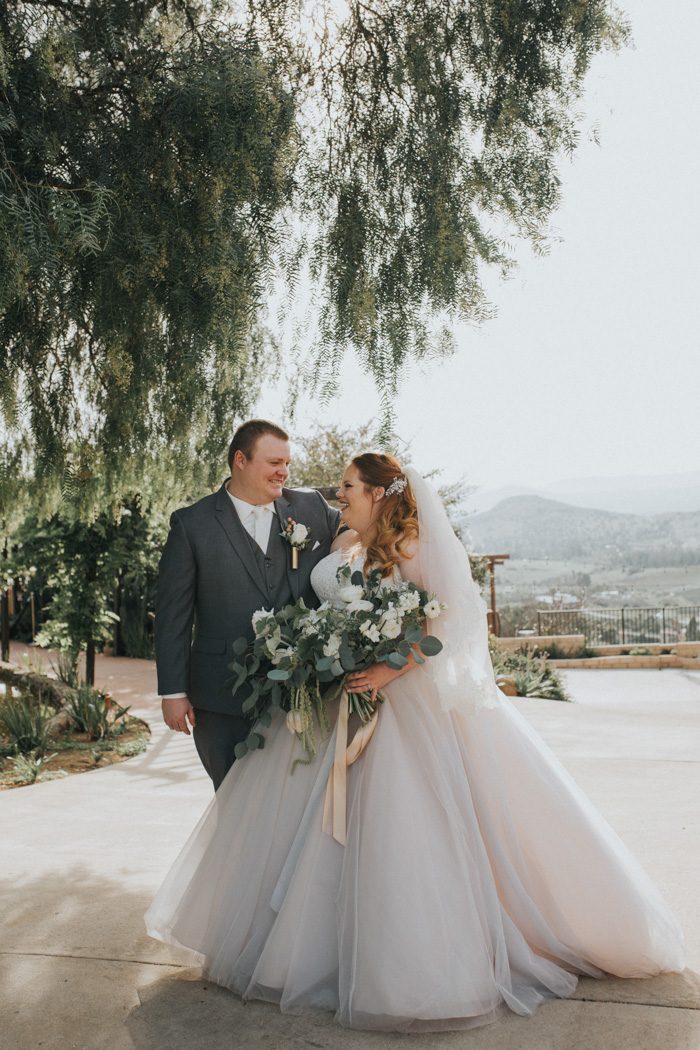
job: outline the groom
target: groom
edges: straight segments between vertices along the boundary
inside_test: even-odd
[[[250,420],[236,430],[229,451],[230,478],[214,493],[172,514],[168,538],[160,562],[156,603],[155,644],[158,686],[165,723],[173,730],[189,734],[189,722],[200,759],[217,790],[234,761],[234,746],[248,735],[250,723],[241,713],[242,695],[233,696],[228,685],[233,641],[242,636],[252,639],[251,615],[261,607],[277,610],[302,597],[308,606],[319,605],[310,584],[311,568],[328,553],[341,516],[314,490],[295,490],[282,487],[289,473],[290,454],[289,437],[281,427],[264,420]],[[309,543],[298,555],[298,568],[293,568],[291,544],[280,535],[290,519],[308,527]]]

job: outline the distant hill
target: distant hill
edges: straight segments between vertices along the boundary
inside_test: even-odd
[[[464,517],[461,521],[467,546],[477,552],[508,553],[514,558],[595,559],[607,564],[668,565],[700,563],[700,511],[644,515],[581,507],[535,495],[508,496],[487,512]]]
[[[480,488],[469,499],[470,506],[480,513],[489,510],[505,499],[521,495],[536,495],[551,500],[559,500],[571,505],[623,513],[647,515],[664,513],[700,511],[700,471],[658,475],[623,475],[611,477],[596,476],[566,479],[539,487],[510,485],[494,489]]]

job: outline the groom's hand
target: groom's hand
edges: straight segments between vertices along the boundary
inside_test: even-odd
[[[171,730],[184,733],[190,736],[190,729],[188,725],[188,720],[193,729],[196,723],[196,718],[194,710],[188,698],[184,697],[183,698],[167,699],[163,699],[161,704],[163,716],[165,722]]]

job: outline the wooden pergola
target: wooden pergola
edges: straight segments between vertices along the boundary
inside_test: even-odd
[[[487,561],[490,575],[490,608],[487,614],[489,631],[497,637],[500,637],[500,619],[496,605],[495,572],[496,565],[501,564],[510,558],[510,554],[480,554],[475,556]]]

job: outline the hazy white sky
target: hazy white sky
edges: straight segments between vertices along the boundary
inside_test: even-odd
[[[623,5],[632,23],[634,47],[599,57],[591,69],[580,108],[584,115],[580,148],[562,168],[563,202],[553,222],[558,238],[546,258],[521,249],[519,270],[507,283],[491,277],[486,285],[499,316],[478,328],[457,328],[458,353],[448,361],[408,375],[398,399],[398,433],[412,444],[414,463],[420,469],[442,466],[444,481],[464,475],[470,483],[488,487],[511,482],[538,485],[568,477],[675,472],[700,468],[700,294],[700,206],[697,199],[700,182],[700,66],[696,57],[700,34],[700,4],[695,0],[628,0]],[[305,433],[316,419],[351,426],[378,413],[378,399],[373,386],[350,357],[345,364],[341,397],[323,411],[306,399],[299,406],[294,432]],[[281,390],[268,384],[256,412],[283,422]],[[589,134],[597,126],[600,146]]]

